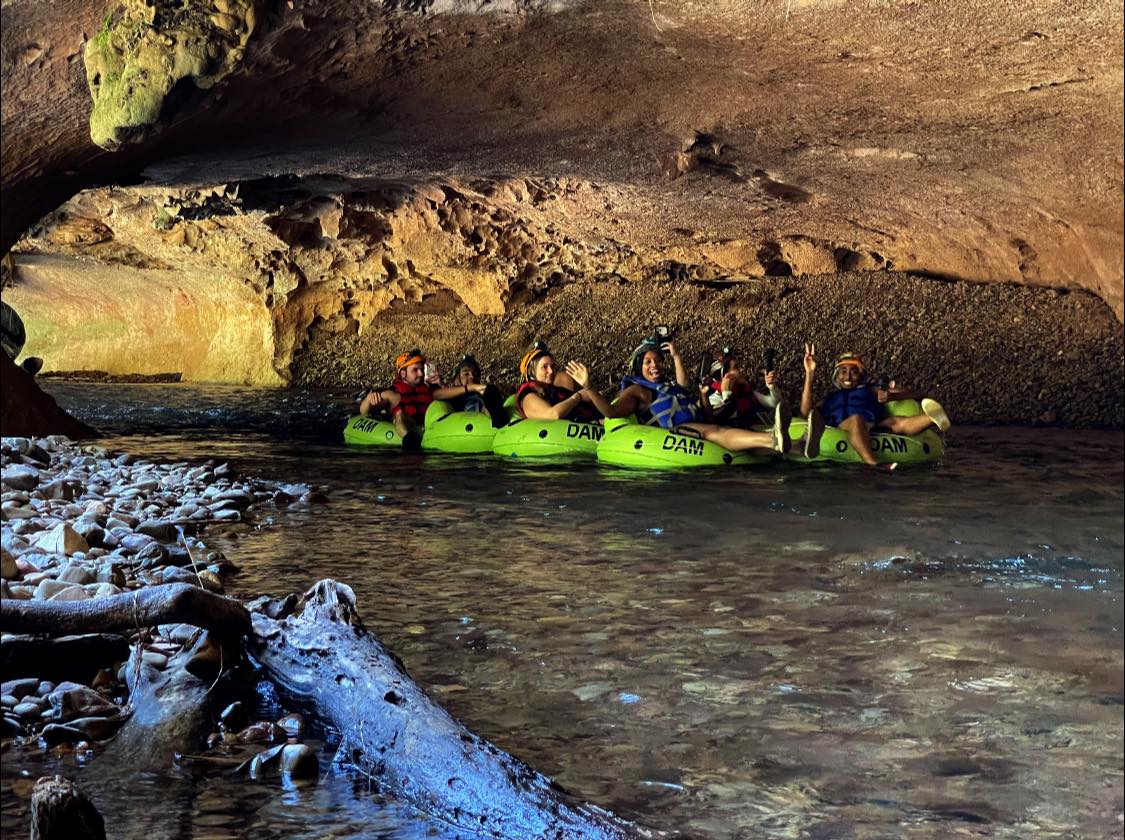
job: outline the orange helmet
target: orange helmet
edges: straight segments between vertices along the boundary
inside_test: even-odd
[[[539,358],[550,354],[549,348],[543,342],[537,341],[531,350],[528,351],[522,358],[520,363],[519,370],[525,381],[534,381],[534,375],[535,365]]]
[[[861,356],[856,353],[844,353],[837,358],[833,370],[833,380],[835,380],[837,375],[841,368],[848,367],[855,367],[861,375],[866,376],[867,370]]]
[[[400,371],[414,364],[425,364],[425,358],[419,349],[415,348],[396,356],[395,363],[396,371]]]

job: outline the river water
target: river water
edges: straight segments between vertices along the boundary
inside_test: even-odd
[[[106,431],[107,446],[164,461],[223,459],[250,476],[326,486],[330,503],[304,510],[261,510],[255,524],[214,529],[202,536],[242,568],[227,588],[233,595],[301,591],[324,576],[351,584],[366,624],[403,659],[414,678],[467,725],[583,797],[649,826],[701,838],[798,837],[1121,837],[1123,807],[1123,442],[1121,432],[955,428],[946,465],[875,474],[837,466],[647,475],[584,464],[553,465],[349,449],[336,441],[347,395],[178,386],[45,384],[62,405]],[[107,811],[160,817],[117,820],[116,837],[442,837],[442,828],[375,795],[360,780],[331,774],[315,787],[289,790],[183,768],[118,789]],[[6,755],[3,791],[5,827],[23,830],[25,781]],[[59,759],[62,772],[96,780],[97,763]],[[332,738],[319,745],[327,767]]]

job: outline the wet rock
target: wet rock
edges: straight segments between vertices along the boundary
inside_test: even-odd
[[[22,464],[13,464],[4,468],[0,474],[0,481],[6,488],[29,491],[35,489],[40,484],[40,471],[30,466]]]
[[[5,738],[18,737],[24,735],[24,728],[19,718],[5,714],[0,723],[0,736]]]
[[[167,566],[163,568],[161,580],[163,584],[176,583],[187,583],[197,586],[199,585],[199,581],[195,573],[187,569],[174,566]]]
[[[62,688],[56,688],[48,697],[55,721],[62,723],[78,718],[95,717],[103,717],[117,714],[120,710],[118,706],[107,700],[91,688],[66,682]]]
[[[159,629],[162,637],[167,639],[180,645],[187,645],[193,640],[197,633],[201,632],[199,628],[193,625],[184,623],[185,624],[165,625],[161,625]]]
[[[215,572],[208,570],[201,570],[198,574],[199,581],[202,582],[204,588],[212,592],[221,593],[224,588],[222,580]]]
[[[33,544],[44,552],[70,555],[80,551],[87,551],[90,546],[82,536],[78,534],[70,524],[63,522],[48,531],[36,537]]]
[[[278,740],[279,736],[279,731],[273,724],[266,722],[258,722],[245,728],[237,733],[233,739],[238,743],[246,744],[255,743],[263,743]]]
[[[67,723],[54,723],[46,725],[39,735],[48,746],[65,743],[73,743],[84,740],[103,740],[115,734],[125,720],[121,718],[89,717],[71,720]]]
[[[36,678],[23,678],[4,681],[0,687],[0,694],[13,697],[18,700],[36,691],[40,681]]]
[[[286,776],[294,780],[303,779],[315,779],[319,773],[319,764],[315,752],[305,744],[285,744],[259,753],[251,762],[249,772],[250,778],[257,779]]]
[[[13,709],[18,703],[17,698],[12,695],[6,694],[0,696],[0,706],[1,706],[7,709]]]
[[[39,719],[42,715],[43,711],[38,703],[22,702],[13,707],[13,712],[25,722],[33,722]]]
[[[277,721],[277,726],[284,731],[287,737],[291,739],[299,739],[305,730],[305,722],[303,716],[298,713],[290,713]]]
[[[245,727],[247,719],[247,714],[245,708],[241,702],[234,702],[225,708],[221,713],[219,719],[220,728],[224,732],[236,732]]]
[[[160,520],[150,520],[141,523],[135,528],[136,532],[150,537],[161,542],[176,542],[179,538],[179,533],[177,527],[171,522]]]
[[[163,671],[167,666],[168,662],[168,657],[155,651],[147,650],[142,652],[142,661],[146,664],[156,668]]]

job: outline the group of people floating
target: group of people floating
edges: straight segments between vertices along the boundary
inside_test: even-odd
[[[521,381],[514,394],[514,409],[521,418],[597,423],[605,419],[634,417],[639,422],[710,441],[732,452],[759,450],[817,456],[826,423],[844,431],[865,465],[877,466],[870,435],[875,430],[914,436],[934,426],[944,433],[952,423],[942,406],[933,399],[921,398],[922,413],[906,416],[889,414],[886,402],[919,398],[891,382],[873,380],[860,354],[846,353],[836,359],[832,372],[832,389],[816,404],[812,386],[818,363],[815,344],[806,344],[803,361],[805,375],[799,410],[807,422],[801,440],[790,440],[791,409],[780,389],[773,350],[767,352],[760,386],[753,381],[730,346],[706,356],[695,379],[691,377],[667,327],[659,327],[633,351],[617,393],[611,400],[591,385],[588,367],[577,360],[560,365],[545,343],[538,342],[520,359]],[[472,355],[464,356],[445,385],[419,349],[411,349],[395,358],[396,376],[390,388],[369,390],[362,398],[359,414],[369,416],[387,411],[407,449],[419,448],[425,411],[433,400],[450,401],[456,410],[486,412],[497,429],[509,422],[509,411],[498,387],[482,382],[480,366]]]

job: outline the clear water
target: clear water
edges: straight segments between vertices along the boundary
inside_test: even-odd
[[[301,591],[323,576],[350,583],[367,624],[402,657],[414,677],[469,726],[586,798],[649,826],[703,838],[784,837],[1121,837],[1123,807],[1123,443],[1121,433],[959,428],[951,436],[947,464],[886,475],[839,467],[644,475],[583,464],[561,466],[347,449],[329,438],[346,412],[346,396],[173,386],[47,384],[62,404],[106,431],[108,446],[171,461],[219,458],[259,477],[327,485],[331,502],[311,510],[262,510],[255,525],[216,529],[204,537],[242,567],[230,586],[235,594]],[[434,837],[441,830],[345,777],[330,777],[314,788],[287,790],[183,768],[117,789],[99,803],[118,815],[116,837]],[[27,783],[10,754],[4,758],[4,827],[24,831]],[[97,763],[60,759],[62,770],[96,782]]]

